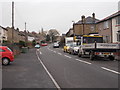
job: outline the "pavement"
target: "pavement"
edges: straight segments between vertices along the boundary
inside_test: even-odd
[[[105,90],[119,90],[117,89],[119,86],[119,82],[118,77],[120,73],[119,74],[118,63],[120,62],[116,61],[101,60],[90,61],[89,58],[80,58],[76,55],[72,55],[63,52],[62,48],[53,48],[52,45],[51,45],[44,47],[40,48],[40,50],[32,49],[30,49],[28,53],[19,55],[20,56],[16,57],[15,61],[8,66],[3,66],[3,72],[2,70],[3,80],[3,88],[50,88],[54,89],[53,88],[63,89],[68,88],[68,89],[72,88],[73,90],[76,88],[83,90],[89,88],[93,88],[92,90],[97,90],[94,88],[105,88],[103,89]],[[102,89],[100,89],[100,90],[104,90]]]
[[[13,61],[10,65],[6,66],[3,66],[2,69],[2,87],[5,88],[55,88],[55,86],[51,80],[41,64],[39,62],[35,52],[36,52],[36,49],[30,49],[29,52],[24,54],[22,52],[20,55],[16,57],[14,63]]]

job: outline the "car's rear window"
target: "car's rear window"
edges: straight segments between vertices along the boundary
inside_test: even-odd
[[[7,48],[8,50],[12,52],[13,51],[9,48]]]
[[[6,50],[0,49],[0,52],[4,52]]]

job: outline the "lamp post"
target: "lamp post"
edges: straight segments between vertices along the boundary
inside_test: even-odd
[[[12,2],[12,44],[14,44],[14,2]]]

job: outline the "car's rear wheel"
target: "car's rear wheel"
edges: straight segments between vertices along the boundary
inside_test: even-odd
[[[71,51],[69,51],[69,54],[71,54]]]
[[[10,62],[11,61],[7,58],[3,58],[2,61],[2,65],[8,65]]]
[[[78,55],[80,58],[82,56],[81,52],[79,52]]]
[[[90,54],[90,60],[94,60],[95,58],[95,56],[93,50]]]
[[[109,56],[110,61],[111,60],[114,60],[115,59],[114,56]]]

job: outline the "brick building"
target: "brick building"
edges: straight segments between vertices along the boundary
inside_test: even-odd
[[[75,35],[82,35],[91,33],[95,33],[99,31],[98,30],[96,26],[96,22],[100,21],[99,20],[95,18],[95,14],[93,12],[92,17],[90,16],[89,15],[86,19],[84,15],[82,17],[81,15],[81,20],[80,20],[76,23],[73,24],[73,31]]]
[[[104,39],[104,42],[109,43],[115,43],[120,42],[120,33],[119,35],[120,27],[120,11],[117,12],[103,19],[98,22],[97,23],[98,30],[100,35],[102,35]]]

